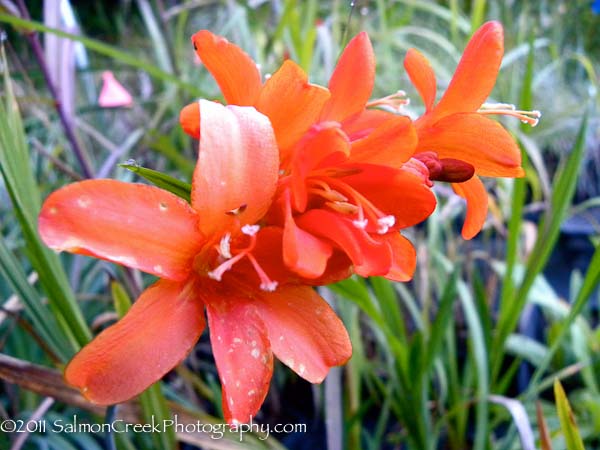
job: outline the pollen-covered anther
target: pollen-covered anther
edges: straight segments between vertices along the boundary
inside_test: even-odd
[[[367,107],[383,107],[392,110],[396,112],[400,111],[402,107],[406,106],[410,104],[410,100],[406,96],[406,92],[399,89],[396,93],[377,99],[371,101],[366,104]]]
[[[503,103],[484,103],[478,111],[478,113],[486,115],[496,114],[509,116],[518,118],[522,122],[534,127],[538,124],[542,114],[539,110],[525,111],[516,109],[515,105]]]
[[[386,234],[389,230],[389,228],[393,227],[396,221],[395,217],[391,215],[387,215],[387,216],[382,217],[377,220],[378,226],[379,226],[377,232],[379,234]]]
[[[260,230],[260,226],[255,224],[256,225],[251,225],[247,224],[243,226],[242,226],[241,230],[243,234],[250,236],[254,236]]]

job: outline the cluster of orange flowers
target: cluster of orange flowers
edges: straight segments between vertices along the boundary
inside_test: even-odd
[[[66,380],[93,402],[108,404],[124,401],[141,392],[180,362],[193,347],[205,327],[205,310],[216,364],[221,379],[225,417],[228,422],[245,422],[258,411],[266,395],[273,369],[273,355],[309,382],[322,382],[330,367],[345,363],[351,355],[351,344],[342,322],[312,287],[342,280],[354,273],[363,276],[381,276],[398,281],[410,280],[415,268],[415,249],[400,231],[426,220],[437,204],[431,189],[434,181],[450,182],[456,193],[466,199],[468,208],[462,236],[469,239],[479,232],[487,216],[487,194],[479,176],[522,177],[520,150],[508,132],[485,115],[510,114],[531,122],[536,119],[506,105],[483,105],[495,82],[503,53],[502,25],[489,21],[474,34],[446,92],[436,104],[436,78],[426,58],[415,50],[408,51],[404,64],[410,78],[423,99],[427,111],[414,122],[397,108],[406,101],[399,93],[370,102],[375,76],[375,59],[367,33],[360,33],[346,46],[327,88],[309,83],[305,72],[290,60],[264,82],[257,65],[240,48],[205,30],[191,38],[198,56],[217,81],[228,106],[203,99],[182,109],[180,120],[185,131],[199,141],[198,160],[192,181],[191,204],[160,188],[111,180],[91,180],[65,186],[48,197],[39,218],[39,230],[45,243],[55,249],[90,255],[151,273],[161,278],[144,292],[124,318],[101,333],[74,357],[66,369]]]

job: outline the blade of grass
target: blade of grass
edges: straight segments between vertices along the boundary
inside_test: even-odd
[[[0,101],[0,172],[3,177],[25,240],[25,249],[33,268],[39,275],[41,284],[49,298],[49,305],[62,331],[72,343],[68,353],[72,353],[89,340],[91,335],[79,308],[59,260],[55,253],[51,252],[41,241],[37,233],[37,216],[41,206],[40,195],[29,160],[29,155],[22,123],[8,74],[5,69],[4,80],[6,96],[5,103]],[[7,67],[2,49],[3,67]]]
[[[191,184],[179,180],[161,172],[139,166],[133,161],[118,165],[137,174],[155,185],[172,193],[182,198],[188,202],[191,202]]]
[[[585,450],[575,419],[575,418],[561,383],[556,379],[554,383],[554,391],[557,411],[561,426],[562,431],[565,438],[565,442],[567,450]]]
[[[524,277],[522,282],[512,295],[505,297],[506,302],[502,304],[493,348],[496,349],[493,367],[493,373],[496,377],[502,362],[504,344],[509,335],[515,328],[527,300],[528,294],[536,278],[544,268],[557,241],[560,231],[560,227],[567,214],[576,188],[577,178],[585,148],[585,138],[587,130],[588,114],[586,113],[582,121],[574,148],[566,163],[557,172],[553,187],[553,195],[550,209],[546,211],[538,227],[538,238],[528,260]],[[515,259],[507,260],[508,268],[514,265]],[[516,258],[516,252],[510,258]]]

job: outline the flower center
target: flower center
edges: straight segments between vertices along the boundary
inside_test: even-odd
[[[394,216],[386,214],[380,210],[369,200],[346,183],[338,179],[323,176],[308,179],[308,193],[320,197],[325,200],[324,205],[333,210],[342,214],[354,216],[352,223],[356,228],[365,229],[369,223],[374,223],[378,225],[376,230],[378,234],[386,234],[390,228],[394,226],[396,220]]]
[[[231,243],[231,234],[227,233],[221,237],[219,244],[214,246],[218,254],[217,261],[221,263],[212,270],[206,272],[206,275],[210,278],[217,281],[221,281],[224,274],[231,269],[237,263],[245,258],[249,261],[260,279],[260,289],[271,292],[277,288],[278,283],[270,279],[251,252],[256,248],[257,234],[260,229],[260,225],[245,225],[241,227],[241,231],[244,235],[248,236],[250,241],[247,246],[240,249],[233,249]]]

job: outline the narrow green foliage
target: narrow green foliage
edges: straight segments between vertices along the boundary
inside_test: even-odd
[[[191,184],[179,180],[156,170],[141,167],[133,162],[129,162],[118,165],[139,175],[153,184],[178,196],[189,202],[191,201]]]
[[[559,236],[561,223],[565,219],[573,197],[577,181],[577,174],[580,168],[585,146],[585,137],[587,130],[588,117],[586,113],[582,121],[574,148],[566,163],[559,169],[555,177],[553,194],[550,209],[546,211],[538,227],[538,238],[528,260],[524,277],[522,283],[510,296],[503,296],[499,321],[498,321],[496,338],[494,342],[495,354],[494,375],[497,375],[503,354],[501,350],[508,336],[515,328],[521,313],[526,303],[528,294],[536,278],[544,268]],[[507,258],[508,270],[515,262]]]
[[[5,102],[0,102],[0,169],[25,241],[25,249],[32,266],[39,276],[40,282],[49,298],[49,304],[64,335],[55,337],[59,342],[67,338],[71,344],[71,349],[65,349],[65,354],[71,354],[88,341],[90,334],[61,265],[58,257],[43,244],[37,232],[37,216],[41,207],[40,195],[29,159],[29,154],[22,123],[8,73],[4,71]],[[3,65],[6,68],[6,59],[2,57]]]
[[[563,388],[559,380],[557,378],[554,383],[554,391],[556,406],[561,427],[565,439],[566,449],[569,450],[585,450],[582,439],[569,403]]]

